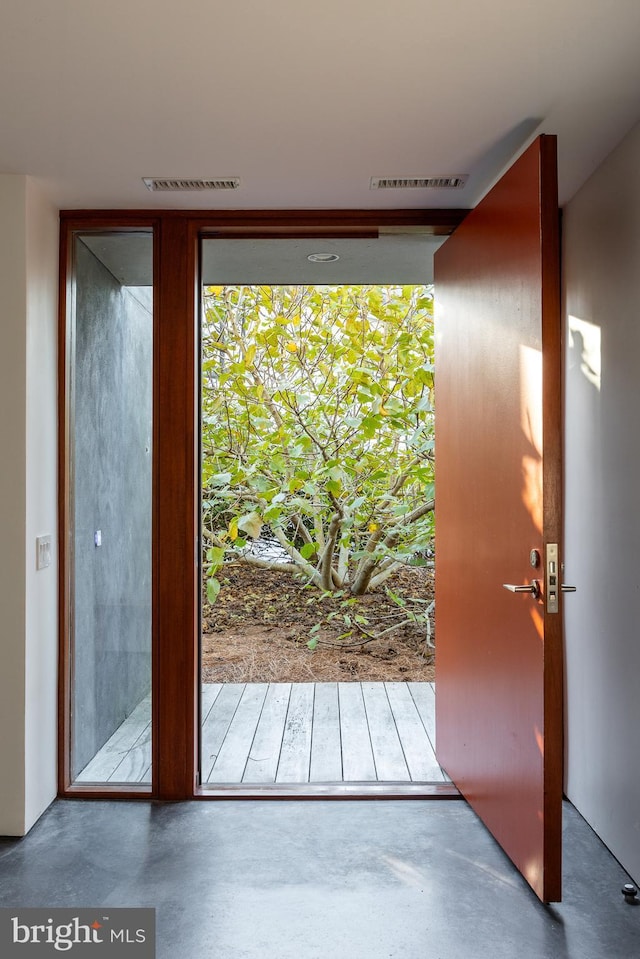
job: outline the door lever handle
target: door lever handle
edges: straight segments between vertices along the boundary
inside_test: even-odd
[[[568,585],[562,584],[560,588],[562,592],[575,592],[577,591],[577,587]]]
[[[538,600],[541,594],[539,581],[534,579],[529,585],[523,585],[503,584],[503,587],[509,591],[515,593],[528,593]]]

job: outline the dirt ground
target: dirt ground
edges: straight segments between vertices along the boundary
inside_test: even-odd
[[[343,606],[344,597],[321,597],[317,590],[306,588],[287,572],[270,570],[234,563],[219,571],[221,590],[214,605],[202,604],[202,677],[204,682],[423,681],[434,679],[433,643],[435,639],[432,616],[430,642],[425,624],[407,622],[398,628],[389,629],[406,618],[402,611],[385,592],[385,585],[407,601],[407,609],[423,614],[433,596],[433,571],[426,568],[405,568],[351,606]],[[313,651],[306,644],[311,635],[316,635],[319,644]],[[369,636],[379,634],[388,629],[386,635],[372,641]],[[354,627],[355,616],[367,619]],[[319,622],[321,628],[312,634],[312,629]]]

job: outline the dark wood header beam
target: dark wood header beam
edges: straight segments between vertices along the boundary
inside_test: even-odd
[[[402,227],[436,235],[449,235],[462,221],[470,210],[453,209],[338,210],[64,210],[59,214],[62,220],[75,228],[98,229],[116,225],[121,228],[142,227],[160,219],[165,220],[173,219],[188,220],[198,228],[207,232],[242,236],[246,232],[247,238],[265,237],[317,235],[316,231],[321,230],[325,236],[346,234],[355,237]],[[367,234],[358,234],[363,229]]]

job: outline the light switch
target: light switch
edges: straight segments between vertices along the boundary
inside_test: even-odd
[[[50,566],[51,564],[51,536],[48,535],[36,537],[36,569],[40,570]]]
[[[100,528],[94,532],[94,543],[95,547],[102,547],[102,532]]]

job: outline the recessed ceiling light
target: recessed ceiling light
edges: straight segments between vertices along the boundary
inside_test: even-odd
[[[306,258],[311,262],[318,263],[325,263],[334,262],[340,259],[339,255],[335,253],[313,253]]]

